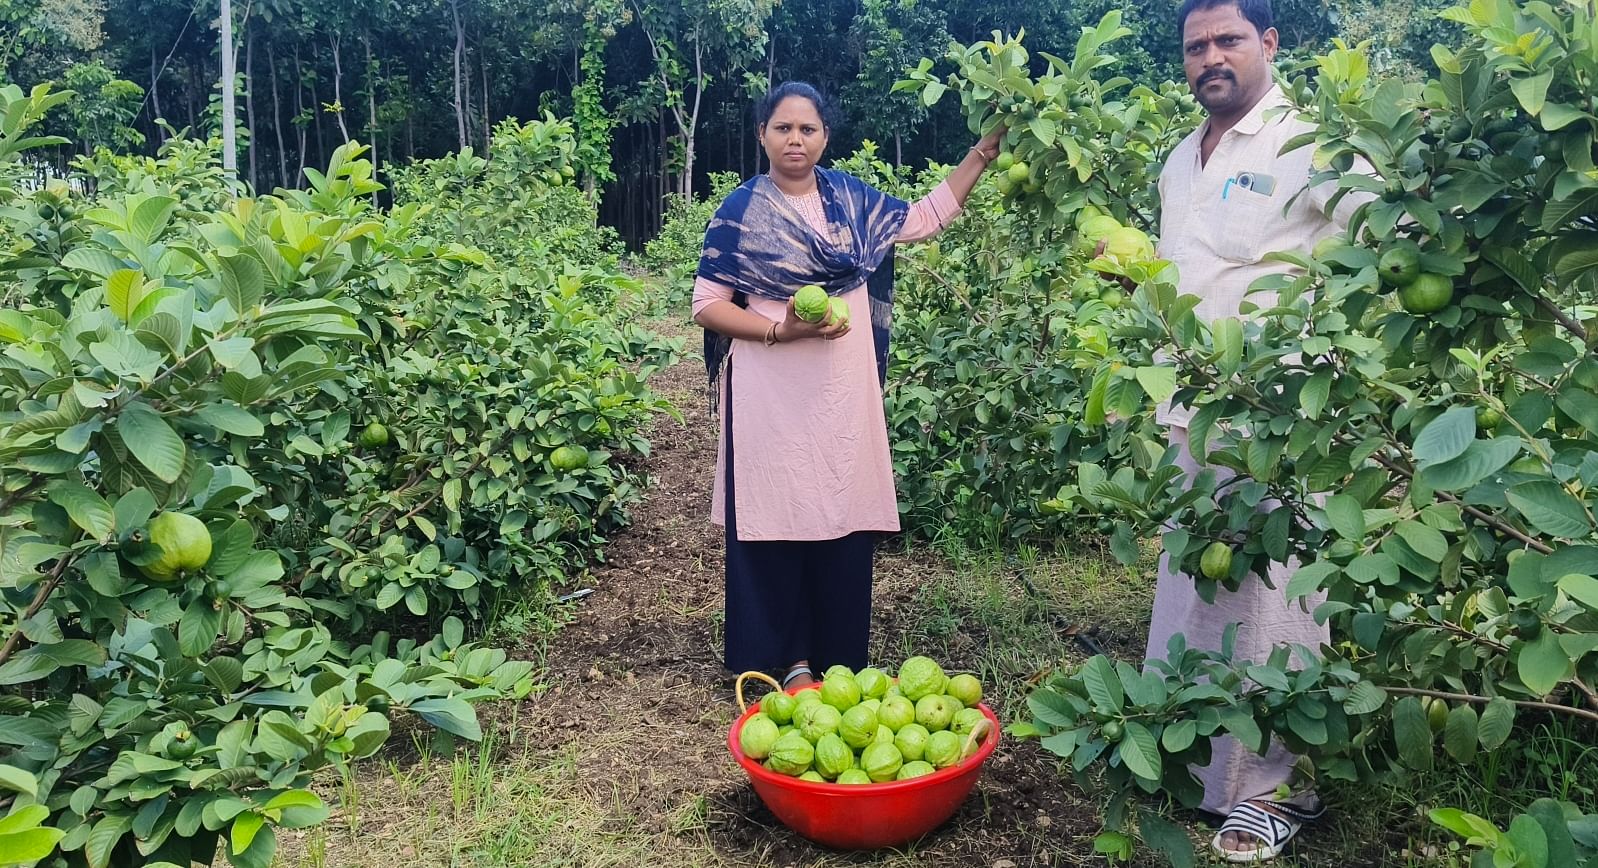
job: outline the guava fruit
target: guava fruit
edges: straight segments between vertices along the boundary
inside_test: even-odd
[[[835,325],[840,324],[849,324],[851,317],[851,312],[848,302],[839,297],[831,297],[829,304],[829,322]]]
[[[1102,240],[1111,232],[1122,227],[1116,219],[1107,215],[1097,215],[1078,223],[1077,252],[1084,257],[1092,257],[1095,253],[1098,243]]]
[[[809,322],[819,322],[826,314],[829,308],[829,298],[825,290],[819,286],[812,284],[803,287],[793,296],[794,312],[802,319]]]
[[[812,685],[804,688],[793,694],[796,701],[797,705],[803,705],[810,702],[817,702],[821,700],[819,685]]]
[[[954,700],[941,694],[933,694],[920,698],[916,704],[916,722],[931,732],[948,729],[952,721],[958,705]]]
[[[898,676],[898,683],[906,698],[912,701],[918,701],[925,696],[942,693],[947,682],[947,678],[941,666],[929,658],[922,656],[916,656],[908,659],[901,665]]]
[[[980,703],[983,695],[982,686],[979,680],[973,675],[964,673],[951,677],[944,692],[968,708]]]
[[[1015,157],[1013,152],[1003,151],[993,160],[993,168],[1000,172],[1007,172],[1015,162]]]
[[[863,704],[850,709],[843,714],[837,733],[849,747],[858,750],[871,743],[875,736],[879,724],[877,714]]]
[[[582,446],[565,445],[555,449],[550,458],[551,465],[557,470],[566,471],[574,470],[588,466],[590,458],[587,450]]]
[[[855,673],[847,666],[840,664],[836,664],[827,668],[822,677],[823,681],[828,678],[841,677],[855,677]]]
[[[1449,714],[1449,707],[1446,701],[1437,697],[1433,697],[1426,703],[1426,710],[1429,727],[1433,733],[1442,733],[1446,727]]]
[[[1018,160],[1009,167],[1006,171],[1006,176],[1011,183],[1017,185],[1023,184],[1030,178],[1030,166],[1024,162]]]
[[[797,699],[791,695],[780,691],[773,691],[763,696],[760,702],[760,708],[763,713],[779,726],[791,723],[794,712],[798,705]]]
[[[1320,239],[1313,247],[1311,253],[1312,258],[1318,261],[1324,261],[1332,254],[1347,247],[1351,246],[1344,236],[1339,234],[1333,234]]]
[[[892,682],[883,671],[874,667],[866,667],[856,674],[855,678],[861,689],[863,699],[883,699]]]
[[[1213,580],[1221,580],[1230,575],[1233,554],[1230,547],[1223,542],[1215,541],[1205,548],[1201,556],[1200,569],[1204,576]]]
[[[822,683],[820,693],[822,701],[842,712],[857,705],[861,698],[861,691],[852,674],[841,674],[826,677]]]
[[[811,706],[811,713],[798,723],[800,733],[813,744],[826,734],[837,732],[841,721],[841,713],[835,708],[829,705],[822,704]]]
[[[770,755],[773,745],[780,739],[779,727],[772,719],[763,713],[758,713],[747,720],[740,731],[739,738],[740,748],[745,755],[754,760],[766,759]]]
[[[888,698],[897,696],[901,697],[904,695],[901,687],[894,681],[890,680],[889,685],[885,690],[882,698],[885,700]]]
[[[932,774],[935,770],[933,765],[925,761],[915,760],[903,764],[894,778],[898,781]]]
[[[797,777],[810,768],[814,759],[814,748],[811,742],[798,732],[791,732],[782,736],[772,745],[767,764],[770,769],[781,774]]]
[[[908,699],[902,696],[892,696],[883,701],[877,712],[877,721],[895,731],[915,721],[915,705]]]
[[[857,768],[852,768],[845,771],[839,775],[835,782],[839,784],[854,785],[869,784],[873,782],[870,777],[863,769]]]
[[[952,731],[946,730],[932,733],[929,737],[923,755],[923,759],[938,768],[945,768],[957,764],[960,760],[960,755],[963,743],[961,737]]]
[[[821,776],[828,779],[833,779],[843,772],[854,766],[854,753],[846,743],[836,734],[829,734],[822,737],[815,745],[814,766]]]
[[[1382,283],[1390,287],[1401,288],[1413,282],[1420,273],[1420,263],[1421,251],[1416,243],[1407,239],[1400,239],[1392,244],[1387,250],[1383,251],[1378,261],[1378,270]]]
[[[827,779],[814,770],[809,770],[798,776],[798,779],[811,782],[820,783],[826,783]]]
[[[856,707],[868,708],[875,717],[881,705],[881,701],[876,699],[865,699]]]
[[[788,725],[779,726],[778,732],[779,738],[784,735],[788,734],[790,732],[797,732],[797,727],[790,724]]]
[[[980,722],[987,719],[979,708],[963,708],[956,712],[951,722],[949,729],[962,737],[969,735]]]
[[[358,444],[365,448],[377,448],[387,445],[390,441],[390,435],[388,429],[380,423],[372,422],[363,428],[358,437]]]
[[[893,780],[903,763],[903,758],[896,746],[890,743],[874,743],[863,750],[860,760],[860,766],[870,777],[872,781],[880,782]]]
[[[1444,309],[1451,303],[1453,295],[1453,281],[1448,276],[1432,273],[1420,273],[1409,284],[1400,288],[1398,292],[1400,303],[1404,310],[1412,314],[1430,314]]]
[[[1079,231],[1081,230],[1088,220],[1097,217],[1106,216],[1104,211],[1097,206],[1090,203],[1082,206],[1076,213],[1074,219],[1074,224]]]
[[[928,738],[930,734],[928,730],[919,724],[914,723],[904,727],[897,732],[894,743],[904,760],[917,760],[922,759]]]
[[[895,737],[895,732],[884,725],[879,724],[876,735],[873,740],[873,744],[881,744],[879,743],[893,744]]]
[[[1155,257],[1155,249],[1153,243],[1145,233],[1134,227],[1119,227],[1105,234],[1104,239],[1105,247],[1103,253],[1104,257],[1123,265],[1130,263],[1150,260]]]
[[[159,583],[169,582],[201,568],[209,561],[213,546],[211,535],[201,520],[191,515],[171,511],[158,514],[149,521],[146,527],[149,541],[161,548],[161,554],[155,561],[138,567],[145,576]]]

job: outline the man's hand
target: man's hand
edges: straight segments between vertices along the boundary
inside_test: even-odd
[[[1108,280],[1112,279],[1117,281],[1126,290],[1130,292],[1136,289],[1136,285],[1130,278],[1099,272],[1100,277]],[[1094,255],[1095,259],[1101,257],[1106,247],[1106,241],[1102,240],[1095,246]]]

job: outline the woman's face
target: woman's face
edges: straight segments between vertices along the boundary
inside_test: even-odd
[[[798,178],[810,174],[821,158],[828,140],[827,131],[813,102],[805,97],[791,96],[780,101],[765,125],[760,131],[760,140],[768,157],[773,172],[789,177]]]

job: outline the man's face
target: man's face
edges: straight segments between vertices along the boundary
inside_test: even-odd
[[[1212,115],[1235,115],[1246,111],[1254,105],[1269,87],[1271,80],[1271,63],[1278,45],[1277,32],[1273,27],[1260,34],[1234,3],[1193,11],[1185,22],[1183,36],[1184,68],[1190,87],[1201,105]]]

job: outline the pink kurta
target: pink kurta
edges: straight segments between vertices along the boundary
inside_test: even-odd
[[[732,408],[738,537],[742,541],[811,541],[836,539],[858,531],[898,531],[899,522],[881,388],[878,380],[867,289],[864,284],[841,294],[850,306],[852,329],[837,340],[810,339],[766,347],[762,341],[733,340],[728,364],[733,368]],[[926,239],[942,231],[960,211],[954,196],[945,183],[913,205],[897,240],[902,244]],[[725,525],[725,429],[719,439],[711,521]],[[700,277],[694,287],[693,314],[715,302],[732,300],[732,288]],[[817,231],[827,232],[818,194],[791,200]],[[774,322],[784,319],[786,302],[749,296],[747,309]]]

